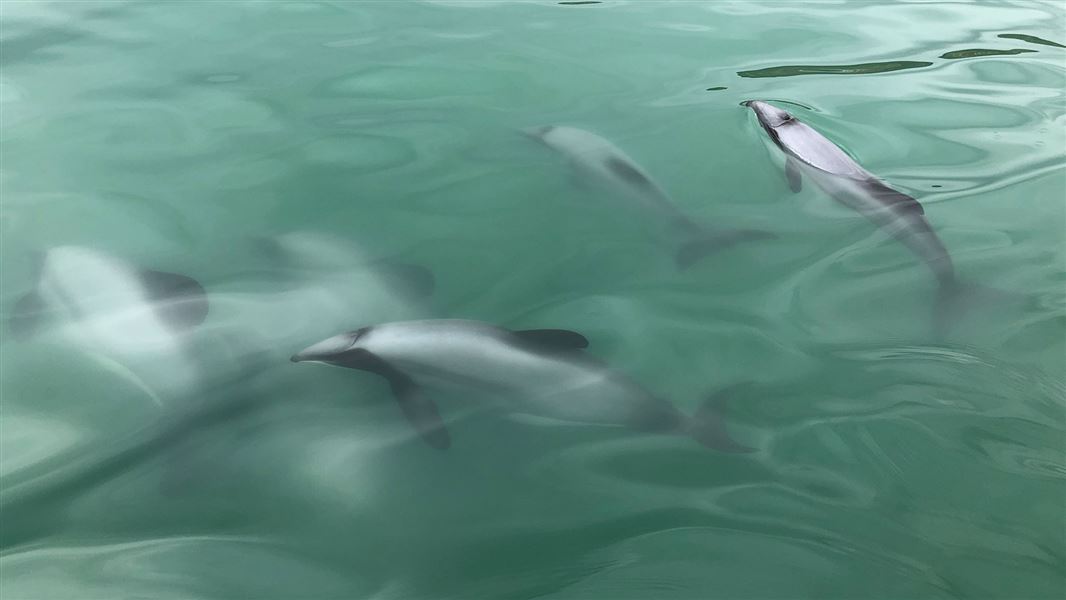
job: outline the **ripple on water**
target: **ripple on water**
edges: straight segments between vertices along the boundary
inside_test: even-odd
[[[301,151],[305,159],[312,162],[342,165],[348,171],[378,171],[402,166],[413,162],[417,157],[417,153],[412,143],[406,139],[398,136],[345,134],[325,137],[306,144]]]
[[[243,75],[232,73],[221,73],[217,74],[207,75],[202,79],[206,82],[211,83],[232,83],[237,82],[243,79]]]
[[[492,77],[480,71],[452,68],[434,68],[415,66],[378,66],[365,69],[355,73],[328,80],[319,86],[317,93],[329,97],[386,99],[424,102],[429,99],[439,102],[445,99],[472,96],[488,96],[501,89],[501,78],[505,81],[515,78],[518,74],[498,72]]]
[[[274,598],[367,596],[374,592],[349,569],[344,574],[290,552],[267,540],[253,537],[189,535],[95,545],[65,544],[58,539],[48,547],[4,554],[0,560],[5,576],[5,594],[22,598],[111,597],[116,589],[123,589],[122,596],[152,598],[192,598],[245,597]]]
[[[46,461],[57,455],[63,454],[76,444],[83,435],[76,427],[62,420],[29,415],[11,414],[9,410],[0,426],[0,457],[0,477],[8,478],[19,471]],[[5,479],[5,483],[9,483],[12,479]]]
[[[47,127],[54,135],[64,137],[69,143],[97,149],[93,157],[132,162],[152,161],[194,151],[206,146],[206,135],[181,108],[158,104],[134,104],[119,106],[110,103],[96,108],[82,108],[54,118]]]

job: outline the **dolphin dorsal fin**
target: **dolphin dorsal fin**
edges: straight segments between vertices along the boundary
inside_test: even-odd
[[[193,278],[174,273],[152,270],[141,270],[140,276],[151,299],[155,304],[157,312],[166,320],[177,328],[191,328],[203,323],[208,313],[208,300],[203,286]]]
[[[924,208],[915,198],[891,188],[877,180],[870,180],[865,182],[865,186],[871,195],[886,205],[894,210],[898,210],[907,213],[916,213],[920,215],[924,215]]]
[[[522,340],[545,350],[562,351],[583,349],[589,346],[588,340],[581,334],[570,330],[556,329],[515,330],[514,334]]]
[[[652,185],[648,178],[629,162],[616,156],[612,156],[607,159],[605,163],[609,170],[622,179],[631,184],[641,187],[650,188]]]

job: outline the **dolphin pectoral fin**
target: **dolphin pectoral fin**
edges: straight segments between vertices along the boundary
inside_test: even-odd
[[[738,442],[731,437],[725,426],[723,415],[727,403],[737,389],[748,386],[746,384],[736,384],[710,395],[696,411],[690,420],[687,432],[691,437],[704,446],[719,451],[733,453],[750,453],[756,450]]]
[[[389,378],[393,393],[403,413],[415,430],[425,442],[434,448],[444,450],[450,447],[451,443],[450,434],[445,426],[435,403],[425,395],[424,390],[415,384],[410,378],[398,373],[393,373]]]
[[[417,298],[429,297],[434,291],[435,287],[435,278],[433,273],[430,269],[417,265],[384,259],[373,262],[373,268],[385,278],[396,288]]]
[[[704,257],[742,242],[749,241],[771,239],[776,239],[777,235],[767,231],[744,229],[723,230],[699,237],[683,244],[675,255],[675,261],[678,267],[683,269],[690,266]]]
[[[157,303],[157,313],[168,322],[180,328],[191,328],[203,323],[208,313],[208,300],[203,286],[193,278],[175,273],[151,270],[144,270],[139,273],[152,301]]]
[[[41,314],[44,310],[44,304],[37,292],[31,292],[18,300],[15,305],[11,316],[8,322],[8,329],[17,340],[25,340],[33,336],[40,326]]]
[[[870,179],[863,182],[863,186],[869,194],[875,198],[888,208],[907,213],[914,213],[918,215],[924,215],[924,208],[915,198],[891,188],[877,180]]]
[[[573,331],[560,329],[537,329],[535,330],[522,330],[512,332],[519,338],[544,350],[560,351],[575,350],[587,348],[589,344],[588,340],[581,334]]]
[[[785,162],[785,173],[790,190],[794,193],[799,193],[802,189],[802,176],[797,163],[795,159],[788,155]]]

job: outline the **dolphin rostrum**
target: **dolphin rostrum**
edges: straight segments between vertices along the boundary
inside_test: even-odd
[[[938,328],[942,326],[948,314],[958,307],[956,303],[966,292],[977,291],[979,286],[959,282],[950,254],[925,217],[923,206],[914,198],[890,187],[868,172],[840,148],[817,131],[785,111],[763,101],[751,100],[741,103],[753,110],[760,124],[775,145],[785,153],[785,171],[790,190],[800,192],[803,177],[807,177],[833,199],[863,215],[916,254],[931,270],[939,285],[935,319]]]
[[[708,448],[732,452],[751,451],[730,438],[716,410],[724,401],[724,393],[713,396],[692,416],[685,415],[669,402],[659,398],[629,378],[582,351],[589,343],[580,333],[564,330],[538,330],[512,331],[483,322],[468,320],[425,320],[380,324],[341,334],[312,345],[292,357],[293,362],[315,361],[374,373],[387,380],[402,411],[423,439],[438,450],[450,447],[450,435],[431,396],[433,390],[456,390],[469,394],[491,394],[511,402],[511,411],[565,421],[629,427],[641,431],[687,435]]]
[[[642,167],[615,145],[595,133],[569,126],[543,126],[524,130],[527,134],[566,157],[578,173],[599,182],[616,195],[626,199],[648,214],[672,227],[683,241],[674,257],[679,267],[686,267],[709,254],[744,241],[777,237],[769,232],[746,229],[716,229],[696,222],[682,212],[669,196]]]

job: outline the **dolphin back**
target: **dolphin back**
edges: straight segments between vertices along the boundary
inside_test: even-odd
[[[777,128],[773,134],[778,145],[788,153],[800,161],[816,169],[838,176],[861,180],[874,179],[872,175],[863,168],[838,146],[811,127],[795,119]]]

